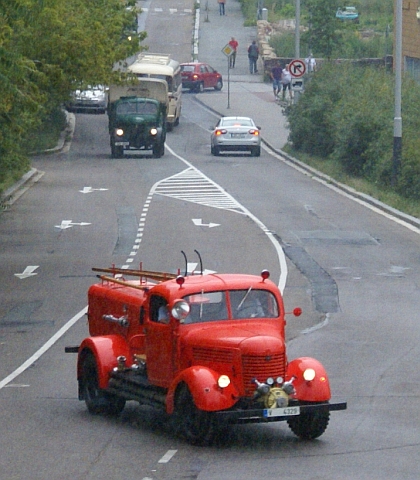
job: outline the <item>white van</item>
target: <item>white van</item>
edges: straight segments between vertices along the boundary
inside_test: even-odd
[[[181,70],[179,62],[172,59],[169,54],[165,54],[141,52],[133,63],[128,67],[128,71],[139,77],[145,77],[162,79],[166,81],[168,86],[169,107],[167,117],[167,129],[171,131],[174,126],[178,125],[181,113],[182,95],[182,89]]]

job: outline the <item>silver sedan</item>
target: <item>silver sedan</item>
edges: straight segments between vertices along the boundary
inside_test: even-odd
[[[261,140],[260,129],[250,117],[236,117],[230,116],[221,118],[214,129],[211,135],[211,154],[217,156],[223,151],[249,151],[252,156],[260,156],[261,148]]]

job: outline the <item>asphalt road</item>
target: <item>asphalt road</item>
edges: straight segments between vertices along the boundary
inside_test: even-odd
[[[418,416],[419,358],[419,231],[369,208],[286,164],[278,155],[264,150],[259,159],[240,155],[210,156],[209,129],[215,117],[195,101],[195,95],[185,94],[181,125],[168,135],[166,154],[162,159],[135,156],[111,160],[106,115],[77,115],[76,131],[70,146],[61,154],[35,157],[33,164],[45,175],[0,217],[0,239],[2,262],[2,287],[0,291],[0,477],[14,479],[176,479],[223,480],[286,476],[302,479],[418,479],[420,428]],[[279,283],[285,271],[267,231],[282,245],[287,258],[286,309],[301,305],[306,313],[299,319],[288,316],[288,359],[304,355],[316,357],[327,367],[334,395],[348,401],[348,411],[333,413],[326,433],[316,442],[301,442],[282,424],[234,427],[209,448],[192,447],[173,435],[166,418],[149,409],[131,403],[119,418],[91,417],[77,397],[75,356],[64,354],[64,346],[77,344],[88,334],[84,314],[87,287],[96,280],[91,267],[143,263],[144,268],[170,270],[183,269],[182,249],[194,263],[194,248],[200,251],[206,269],[255,273],[267,267]],[[186,178],[192,175],[201,186],[211,187],[218,205],[206,205],[196,198],[185,200]],[[42,355],[32,357],[61,328],[70,328]],[[29,359],[28,363],[8,383],[3,380]],[[167,188],[181,180],[180,196]],[[30,265],[33,275],[18,277]]]

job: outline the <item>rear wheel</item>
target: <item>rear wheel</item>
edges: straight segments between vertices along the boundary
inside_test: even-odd
[[[315,411],[302,413],[301,414],[286,421],[293,433],[302,439],[309,440],[317,438],[323,434],[328,426],[330,414],[329,410],[319,410]]]
[[[196,90],[197,91],[195,92],[200,93],[204,92],[204,84],[205,83],[201,82],[197,85]]]
[[[199,410],[195,404],[191,393],[187,386],[183,385],[178,393],[176,401],[176,412],[175,410],[177,428],[183,437],[192,444],[204,446],[209,444],[213,440],[215,432],[215,424],[214,415],[210,412]]]
[[[261,148],[259,146],[257,147],[252,147],[251,151],[251,155],[257,157],[259,157],[261,152]]]
[[[122,412],[125,406],[126,400],[107,393],[99,388],[99,384],[96,360],[94,356],[90,351],[84,355],[82,362],[82,394],[89,412],[92,414],[100,414],[117,415]]]
[[[221,147],[216,146],[212,147],[212,154],[215,156],[219,156],[220,154],[220,148]]]

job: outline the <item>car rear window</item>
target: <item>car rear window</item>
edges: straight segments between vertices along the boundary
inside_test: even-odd
[[[183,65],[185,66],[181,66],[181,71],[188,72],[193,72],[195,69],[195,67],[191,65]]]
[[[221,124],[221,125],[226,126],[252,126],[252,122],[250,120],[244,119],[236,119],[228,120],[224,119]]]

